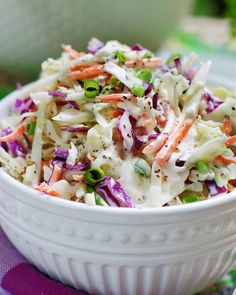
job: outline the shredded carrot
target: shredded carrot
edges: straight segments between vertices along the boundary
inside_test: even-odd
[[[113,93],[115,94],[102,95],[95,97],[98,99],[99,99],[104,102],[114,102],[123,101],[127,99],[132,99],[135,97],[132,94],[128,93]]]
[[[223,124],[223,131],[226,135],[230,135],[230,134],[232,131],[232,125],[230,120],[228,119],[224,119]]]
[[[162,147],[160,151],[156,154],[155,159],[157,163],[161,166],[165,164],[168,161],[172,154],[176,149],[178,145],[184,138],[187,134],[189,130],[192,126],[194,122],[194,120],[192,120],[189,122],[184,121],[180,124],[179,124],[171,134],[168,141],[166,141],[165,145]]]
[[[86,68],[82,70],[72,72],[68,74],[69,79],[73,81],[76,80],[80,80],[93,78],[103,74],[104,72],[104,66],[102,65],[97,65]]]
[[[166,126],[167,122],[166,120],[157,120],[157,122],[160,126],[164,128]]]
[[[61,44],[62,49],[70,55],[68,56],[72,59],[75,59],[84,55],[86,54],[83,52],[79,52],[73,49],[73,47],[72,49],[70,45]]]
[[[158,137],[158,138],[154,140],[144,148],[142,152],[147,155],[152,155],[154,158],[157,153],[157,152],[161,150],[169,136],[173,130],[175,126],[175,114],[173,110],[168,107],[166,113],[167,118],[166,119],[167,123],[164,128],[162,132]]]
[[[58,192],[50,187],[49,185],[44,182],[39,185],[34,186],[33,188],[38,191],[45,193],[51,196],[56,197],[62,198]]]
[[[115,118],[119,117],[119,116],[123,115],[124,111],[125,110],[119,109],[116,110],[112,113],[112,117]]]
[[[117,129],[119,128],[115,128],[113,132],[113,140],[114,140],[118,143],[122,143],[123,142],[123,138],[119,130]]]
[[[226,165],[233,164],[235,164],[236,163],[236,159],[233,159],[227,158],[222,155],[219,155],[215,157],[215,160],[222,163]]]
[[[51,162],[51,160],[47,160],[49,161],[41,161],[41,167],[43,168],[45,166],[49,166]]]
[[[0,142],[10,142],[16,140],[24,133],[26,128],[24,123],[23,123],[19,125],[18,128],[8,135],[0,137]]]
[[[63,83],[59,83],[58,86],[58,87],[62,87],[69,88],[69,86]]]
[[[137,68],[135,67],[144,68],[158,68],[162,66],[163,64],[162,59],[160,58],[149,58],[144,59],[138,58],[134,60],[129,60],[125,62],[125,66],[129,68]]]
[[[108,85],[110,80],[112,76],[109,72],[108,74],[107,72],[105,80],[105,84]]]
[[[50,166],[51,160],[47,160],[49,161],[41,161],[41,175],[43,175],[44,171],[43,173],[43,168],[46,166]]]
[[[141,118],[145,120],[149,118],[149,115],[146,113],[142,113]]]
[[[225,143],[227,147],[233,145],[236,141],[236,135],[229,137],[228,138]]]
[[[89,62],[85,64],[81,64],[75,65],[70,67],[70,71],[72,72],[75,71],[79,71],[83,70],[92,66],[94,66],[99,65],[95,62]]]
[[[55,165],[53,171],[53,173],[50,180],[50,184],[49,182],[50,185],[60,180],[61,178],[62,170],[59,166]]]

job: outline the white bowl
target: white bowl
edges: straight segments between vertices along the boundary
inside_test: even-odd
[[[164,295],[191,294],[202,289],[218,280],[222,275],[233,267],[236,261],[236,196],[235,192],[213,199],[187,205],[150,209],[141,209],[90,207],[85,205],[55,198],[44,195],[16,181],[0,169],[0,217],[1,225],[9,238],[14,245],[29,261],[51,277],[81,290],[85,290],[93,294],[157,294]],[[7,115],[8,109],[13,100],[18,96],[19,92],[14,92],[3,100],[0,104],[0,113],[2,117]]]
[[[60,43],[70,43],[75,47],[81,50],[85,48],[87,43],[90,38],[95,37],[100,38],[105,41],[111,39],[116,39],[128,44],[140,42],[145,46],[150,49],[156,50],[166,36],[175,28],[182,16],[186,14],[190,7],[192,0],[121,0],[58,0],[54,1],[42,0],[38,1],[34,0],[14,0],[8,1],[4,0],[0,0],[0,9],[1,13],[0,24],[1,29],[0,32],[1,48],[0,53],[0,69],[9,73],[15,73],[19,74],[22,80],[22,75],[29,76],[38,72],[38,68],[43,60],[49,56],[57,56],[60,52]]]

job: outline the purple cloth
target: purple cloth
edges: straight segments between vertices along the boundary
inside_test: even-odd
[[[19,253],[9,241],[4,233],[0,227],[0,295],[1,294],[24,295],[50,295],[54,294],[61,295],[85,295],[85,293],[75,290],[47,277],[47,276],[43,274],[33,266],[26,261],[24,257],[19,254]],[[7,293],[1,293],[5,291]]]

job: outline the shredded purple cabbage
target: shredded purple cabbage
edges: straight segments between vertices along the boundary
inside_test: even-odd
[[[79,164],[71,165],[66,165],[65,168],[65,170],[74,171],[82,171],[86,170],[91,166],[87,163],[83,163]]]
[[[2,142],[0,143],[4,150],[9,151],[10,151],[13,157],[25,157],[26,153],[25,149],[19,144],[19,142],[15,141],[7,142]],[[2,131],[2,136],[5,136],[11,134],[12,132],[10,128],[8,128],[3,130]]]
[[[73,171],[82,171],[88,169],[90,165],[86,163],[81,163],[73,165],[66,165],[66,160],[68,156],[69,153],[68,150],[62,149],[56,147],[55,150],[54,159],[53,157],[52,165],[53,167],[56,165],[66,170]]]
[[[107,203],[109,205],[113,207],[127,207],[134,208],[135,206],[134,202],[131,199],[126,193],[123,188],[122,188],[120,183],[113,178],[109,176],[107,176],[99,183],[95,186],[96,191],[98,192]]]
[[[56,165],[60,167],[61,167],[60,162],[59,165],[55,162],[52,162],[52,169],[51,174],[47,181],[45,182],[49,185],[50,184],[52,176],[54,172],[55,167]]]
[[[89,127],[64,127],[66,128],[61,128],[62,131],[65,131],[77,133],[87,133],[89,129]]]
[[[22,146],[16,141],[12,141],[14,142],[8,142],[9,149],[12,153],[13,157],[25,157],[26,153],[26,152]]]
[[[8,150],[8,146],[6,142],[0,142],[0,145],[7,153],[9,149]]]
[[[65,163],[68,155],[68,150],[64,150],[56,147],[55,150],[54,159],[53,157],[52,164],[53,168],[56,165],[60,167],[60,168],[64,168],[65,167]]]
[[[133,132],[134,146],[136,150],[141,150],[143,145],[145,142],[141,136],[137,135],[134,133]]]
[[[148,95],[152,90],[153,89],[151,84],[150,84],[147,82],[143,82],[144,90],[144,95]]]
[[[181,71],[182,73],[182,65],[180,57],[176,57],[175,59],[174,57],[174,61],[173,59],[176,68],[180,74]]]
[[[53,158],[52,162],[51,163],[53,167],[56,165],[60,167],[60,168],[64,168],[66,164],[65,165],[65,160],[64,160],[60,158],[55,158],[57,157]]]
[[[157,133],[152,133],[148,135],[148,140],[153,140],[157,138],[159,134]]]
[[[34,110],[36,106],[30,97],[29,97],[25,99],[16,99],[14,105],[14,111],[20,114],[23,114],[27,112],[32,111]]]
[[[206,112],[209,113],[211,113],[213,111],[223,103],[222,101],[216,101],[212,95],[210,93],[206,92],[204,94],[204,98],[207,104]]]
[[[55,149],[55,157],[59,159],[59,158],[65,160],[67,159],[69,153],[68,150],[58,148],[57,146]]]
[[[0,142],[0,146],[6,151],[8,152],[9,150],[8,143],[6,142]],[[11,133],[11,132],[10,128],[6,128],[8,129],[3,129],[1,135],[1,136],[5,136]]]
[[[76,110],[80,110],[80,109],[76,102],[74,101],[68,101],[68,103],[72,108]]]
[[[136,43],[137,44],[135,44],[130,48],[134,51],[142,51],[144,49],[140,44]]]
[[[48,94],[55,97],[60,97],[64,99],[66,99],[67,96],[64,94],[60,92],[56,91],[49,91]],[[68,105],[69,103],[70,105],[73,109],[79,110],[79,107],[75,101],[68,101]]]
[[[152,98],[152,104],[154,109],[157,109],[157,103],[159,95],[158,93],[155,93]]]
[[[116,124],[117,129],[120,133],[123,139],[123,143],[124,151],[126,152],[130,152],[133,146],[134,142],[132,135],[133,131],[132,128],[132,124],[130,119],[130,115],[128,111],[125,111],[120,117],[117,122],[117,126]]]
[[[164,64],[161,68],[161,71],[164,73],[170,72],[171,68],[169,66],[165,65]]]
[[[60,97],[64,99],[66,99],[67,96],[64,94],[58,91],[49,91],[48,94],[55,97]]]
[[[217,186],[216,182],[213,180],[208,180],[204,182],[206,183],[205,184],[209,193],[211,196],[215,196],[219,194],[225,193],[227,192],[227,188],[225,187],[221,187]]]
[[[97,42],[93,42],[89,43],[88,47],[87,48],[89,52],[90,53],[94,55],[102,48],[104,47],[104,43],[98,40],[95,41]]]

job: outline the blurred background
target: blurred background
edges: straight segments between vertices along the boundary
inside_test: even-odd
[[[203,59],[210,59],[214,62],[211,74],[218,81],[230,81],[236,84],[236,0],[128,0],[101,0],[97,1],[91,0],[39,0],[0,0],[0,9],[1,13],[0,24],[0,39],[1,43],[0,52],[0,96],[4,96],[8,92],[13,90],[17,81],[24,84],[37,79],[41,62],[50,56],[57,58],[60,53],[60,43],[71,43],[76,49],[83,49],[90,38],[95,36],[105,40],[113,38],[129,44],[139,42],[145,46],[159,52],[164,57],[176,51],[186,53],[193,50]]]

